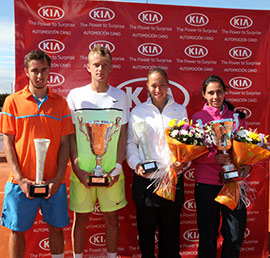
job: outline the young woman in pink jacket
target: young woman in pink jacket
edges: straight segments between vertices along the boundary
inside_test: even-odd
[[[244,237],[244,233],[246,226],[247,214],[245,205],[241,205],[233,211],[226,206],[219,203],[214,200],[223,186],[220,173],[221,173],[223,164],[230,163],[231,159],[230,154],[224,154],[214,146],[209,152],[194,161],[195,169],[195,199],[197,211],[197,220],[199,235],[199,239],[198,258],[216,258],[217,254],[217,238],[219,233],[220,217],[222,214],[222,220],[221,233],[224,239],[222,247],[221,258],[235,258],[239,257],[240,248]],[[206,102],[202,110],[196,113],[192,117],[193,121],[201,120],[203,124],[207,123],[211,121],[230,118],[234,118],[235,110],[232,104],[225,100],[225,91],[226,87],[222,79],[218,76],[212,75],[204,81],[203,86],[202,95]],[[245,126],[244,118],[245,114],[236,110],[239,114],[240,126]]]

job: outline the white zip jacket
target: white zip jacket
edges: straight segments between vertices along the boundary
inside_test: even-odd
[[[132,110],[128,126],[127,155],[126,159],[129,166],[135,171],[137,163],[142,163],[148,160],[153,160],[157,161],[158,171],[148,175],[148,178],[161,178],[169,168],[172,162],[169,153],[169,148],[166,141],[165,133],[165,129],[168,128],[168,123],[173,119],[180,119],[187,118],[187,112],[185,107],[175,102],[172,96],[167,95],[168,101],[161,114],[159,110],[153,103],[150,96],[147,101],[137,106]],[[149,151],[142,151],[146,149]]]

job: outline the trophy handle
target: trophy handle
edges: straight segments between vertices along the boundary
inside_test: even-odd
[[[87,142],[88,141],[90,141],[89,136],[83,129],[83,124],[84,126],[83,121],[83,117],[79,116],[81,117],[77,117],[77,118],[79,122],[79,130],[86,135]]]
[[[108,137],[108,141],[111,141],[112,136],[116,133],[117,133],[120,127],[120,122],[121,118],[120,117],[116,117],[115,123],[113,124],[112,129],[115,125],[115,127],[114,131],[111,131],[110,135]]]
[[[239,114],[238,113],[234,113],[233,117],[234,117],[235,128],[233,130],[233,134],[238,128],[240,123],[239,122]]]
[[[196,121],[201,129],[203,128],[203,124],[201,119],[197,119]]]

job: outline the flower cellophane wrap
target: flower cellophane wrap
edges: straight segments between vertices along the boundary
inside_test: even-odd
[[[267,149],[252,143],[238,142],[240,141],[233,140],[233,148],[232,155],[233,163],[238,167],[241,165],[250,165],[258,162],[269,157],[270,155],[270,151]],[[241,184],[244,183],[245,187],[249,187],[242,181],[238,181],[236,182],[232,182],[224,184],[223,188],[221,190],[215,200],[220,203],[225,205],[232,210],[236,208],[241,197]],[[248,190],[252,192],[252,188]]]
[[[186,144],[182,143],[177,140],[172,138],[169,134],[169,128],[167,128],[165,132],[167,143],[171,152],[171,157],[173,162],[177,161],[181,163],[186,163],[192,160],[197,158],[202,155],[208,152],[208,150],[205,146],[193,145]],[[155,193],[161,197],[174,201],[175,197],[176,188],[177,180],[177,172],[171,167],[170,169],[163,178],[160,182]]]

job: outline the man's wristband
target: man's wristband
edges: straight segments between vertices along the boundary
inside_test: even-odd
[[[115,176],[119,175],[122,171],[122,165],[120,163],[116,163],[115,166],[115,167],[111,173],[111,176]]]

